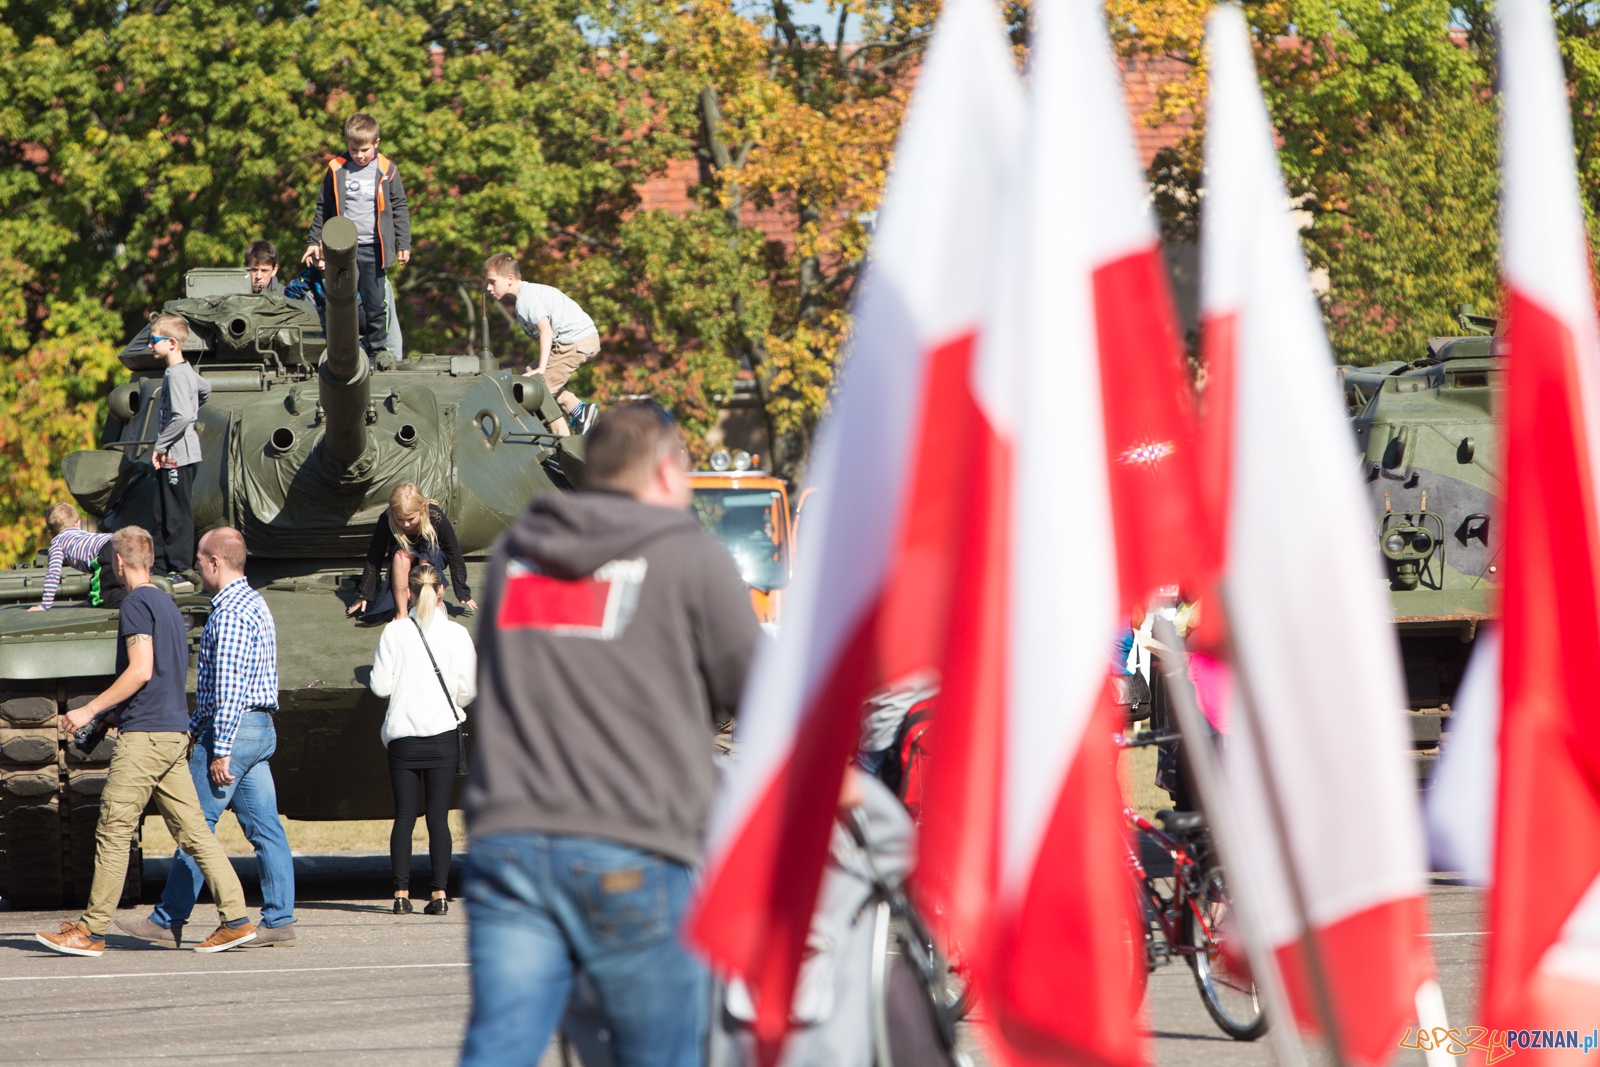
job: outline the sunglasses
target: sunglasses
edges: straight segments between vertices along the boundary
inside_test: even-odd
[[[155,335],[151,335],[150,340],[152,347],[156,344],[167,341],[176,341],[177,339],[173,337]]]

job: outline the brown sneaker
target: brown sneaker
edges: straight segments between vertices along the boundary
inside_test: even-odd
[[[99,957],[104,953],[105,943],[103,938],[97,939],[93,937],[87,926],[80,922],[62,921],[58,934],[40,932],[35,935],[38,942],[59,953],[78,956]]]
[[[221,924],[208,938],[194,946],[194,952],[214,953],[242,946],[256,938],[256,928],[247,922],[236,928],[230,928]]]

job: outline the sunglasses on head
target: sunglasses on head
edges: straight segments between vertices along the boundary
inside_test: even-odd
[[[639,401],[639,405],[653,411],[665,426],[675,426],[676,422],[673,414],[656,401],[652,399]]]

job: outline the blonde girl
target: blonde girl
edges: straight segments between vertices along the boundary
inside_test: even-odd
[[[348,615],[384,616],[392,607],[396,618],[406,618],[410,602],[409,577],[414,565],[427,562],[440,576],[444,587],[452,589],[460,603],[471,611],[477,610],[467,582],[465,566],[457,536],[438,502],[427,497],[414,483],[404,483],[391,492],[388,508],[376,523],[363,570],[360,598],[348,609]],[[389,567],[387,581],[381,581],[385,564]]]
[[[390,699],[380,736],[387,749],[395,809],[390,846],[395,889],[393,909],[396,914],[412,913],[409,889],[412,833],[420,810],[425,811],[431,866],[431,899],[423,910],[430,915],[447,914],[446,887],[453,844],[448,824],[448,812],[457,766],[456,730],[466,717],[463,709],[476,695],[476,652],[466,628],[448,619],[441,606],[443,575],[428,563],[419,563],[408,571],[408,591],[415,606],[409,617],[399,616],[385,627],[373,663],[370,685],[375,695]]]

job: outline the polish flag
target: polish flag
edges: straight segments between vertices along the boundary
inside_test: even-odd
[[[1498,807],[1484,992],[1484,1022],[1494,1028],[1590,1028],[1600,1016],[1600,712],[1596,706],[1596,671],[1600,669],[1600,523],[1595,476],[1600,458],[1600,339],[1568,111],[1571,103],[1550,12],[1540,0],[1502,0],[1499,6],[1503,142],[1503,264],[1510,350],[1504,414],[1506,491],[1501,527],[1504,531],[1498,765]]]
[[[1031,112],[1024,161],[1008,203],[994,311],[981,337],[970,386],[985,428],[966,531],[925,796],[919,897],[944,918],[978,984],[992,1047],[1009,1064],[1148,1062],[1150,1052],[1138,1026],[1144,966],[1141,919],[1125,868],[1125,835],[1110,738],[1120,725],[1105,693],[1108,654],[1123,608],[1147,600],[1157,585],[1204,582],[1208,554],[1176,319],[1101,6],[1094,0],[1043,0],[1035,6]]]
[[[1426,871],[1402,680],[1370,511],[1353,457],[1354,446],[1276,157],[1243,15],[1235,5],[1221,4],[1211,13],[1207,36],[1211,80],[1205,158],[1208,179],[1202,229],[1202,317],[1211,384],[1208,443],[1218,448],[1206,466],[1217,477],[1229,625],[1243,692],[1261,733],[1235,708],[1223,754],[1223,770],[1236,818],[1243,869],[1230,872],[1236,881],[1250,880],[1266,937],[1277,955],[1295,1012],[1308,1027],[1320,1026],[1318,984],[1307,968],[1307,941],[1321,961],[1326,997],[1345,1059],[1354,1063],[1387,1062],[1415,1011],[1419,989],[1433,990],[1425,908]]]
[[[754,997],[763,1055],[770,1061],[783,1034],[814,907],[844,768],[859,739],[864,696],[880,687],[937,685],[948,632],[962,524],[972,517],[974,469],[996,455],[993,432],[970,392],[972,359],[991,295],[1000,212],[1023,133],[1023,96],[1010,45],[992,0],[949,0],[941,15],[902,130],[856,312],[855,329],[833,407],[818,436],[809,479],[817,487],[780,638],[757,657],[738,721],[739,759],[730,769],[709,830],[705,881],[688,921],[688,935],[716,965],[743,978]]]

